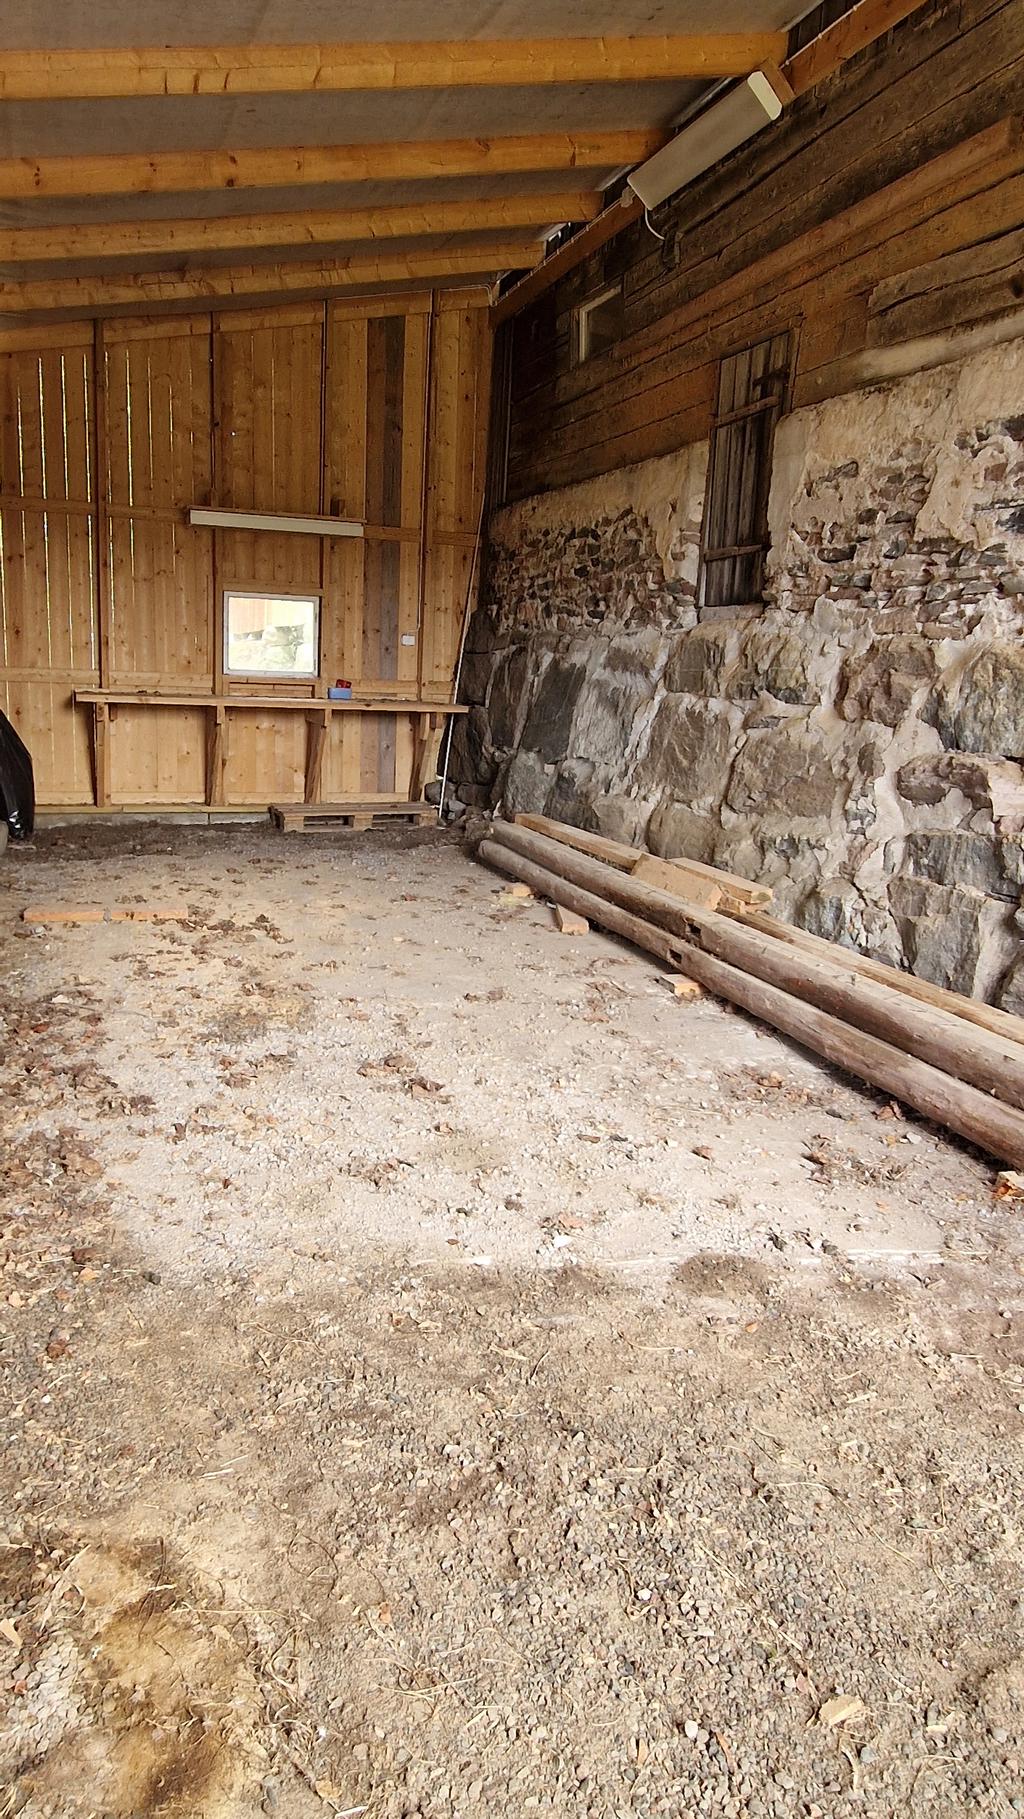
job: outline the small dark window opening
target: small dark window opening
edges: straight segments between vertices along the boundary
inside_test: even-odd
[[[621,279],[580,305],[575,316],[575,357],[578,364],[605,351],[621,339],[624,331],[624,299]]]
[[[712,427],[702,541],[701,605],[713,607],[749,604],[760,600],[768,538],[767,513],[774,433],[778,416],[785,406],[790,374],[790,334],[786,331],[725,356],[720,362],[717,397]]]

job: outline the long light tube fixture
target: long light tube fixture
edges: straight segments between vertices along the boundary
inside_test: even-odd
[[[782,115],[784,104],[794,96],[778,68],[765,65],[735,86],[627,177],[628,186],[648,209],[657,206]]]

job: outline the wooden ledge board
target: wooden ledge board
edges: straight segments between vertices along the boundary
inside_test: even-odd
[[[468,714],[468,706],[461,704],[382,697],[369,699],[331,700],[324,697],[266,696],[225,694],[211,695],[167,694],[111,690],[77,689],[72,692],[75,704],[118,706],[154,706],[200,708],[299,710],[321,713],[350,712],[412,714]]]

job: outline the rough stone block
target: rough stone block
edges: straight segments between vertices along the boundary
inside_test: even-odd
[[[497,759],[489,738],[490,724],[486,711],[481,706],[473,706],[468,714],[457,717],[452,740],[449,770],[451,778],[461,789],[468,784],[491,785],[497,772]]]
[[[522,733],[521,743],[524,748],[538,754],[545,762],[555,763],[568,754],[570,731],[577,701],[587,675],[585,663],[556,657],[552,658],[545,672]]]
[[[653,786],[693,801],[700,799],[720,800],[727,775],[732,743],[732,730],[728,718],[709,704],[696,702],[685,696],[672,694],[665,697],[654,720],[647,753],[641,768],[642,778]]]
[[[1024,954],[1013,962],[1001,981],[994,1000],[999,1007],[1015,1015],[1024,1016]]]
[[[678,639],[666,669],[666,686],[671,692],[695,695],[706,699],[722,693],[722,684],[726,661],[729,632],[727,628],[702,625],[686,632]]]
[[[820,690],[811,683],[808,672],[808,660],[812,652],[807,640],[792,631],[765,629],[756,631],[744,641],[738,666],[730,680],[728,692],[736,697],[752,699],[764,691],[789,704],[811,704],[819,700]]]
[[[534,664],[526,647],[517,646],[501,654],[495,664],[488,693],[487,708],[492,745],[502,750],[515,746],[528,702],[528,689]]]
[[[650,814],[650,800],[613,792],[592,798],[584,825],[610,839],[629,845],[642,845]]]
[[[1003,640],[984,648],[958,677],[951,677],[936,690],[931,711],[942,742],[949,749],[979,753],[995,753],[1012,758],[1024,757],[1024,647]]]
[[[943,884],[965,886],[989,895],[1015,896],[1017,892],[1012,882],[1004,877],[998,854],[991,840],[984,835],[958,830],[915,830],[907,835],[903,844],[902,861],[892,869],[905,870],[913,876]],[[899,841],[890,844],[898,850]]]
[[[964,994],[982,996],[1005,963],[1005,951],[999,939],[1005,928],[1006,907],[978,891],[899,876],[889,884],[888,902],[912,970],[920,977]]]
[[[884,639],[845,661],[841,675],[838,696],[840,711],[846,720],[866,719],[891,728],[897,726],[912,708],[915,697],[932,683],[936,675],[937,663],[934,647],[916,637],[902,636]]]
[[[739,814],[790,816],[800,818],[828,817],[845,799],[848,787],[836,777],[831,753],[823,741],[809,730],[802,730],[791,724],[749,734],[733,765],[726,801]]]
[[[598,672],[579,692],[571,727],[571,753],[618,769],[633,751],[638,725],[650,711],[649,705],[653,695],[653,684],[649,678],[623,678],[619,683]]]
[[[495,659],[493,652],[468,650],[464,653],[459,681],[460,699],[475,705],[484,705]]]
[[[685,857],[704,863],[711,863],[719,827],[717,819],[711,816],[699,814],[685,804],[669,798],[662,802],[651,817],[647,832],[647,843],[652,852],[665,859]]]
[[[569,759],[560,766],[551,786],[545,812],[553,819],[575,825],[584,825],[589,803],[589,786],[593,777],[595,768],[594,764],[583,760]]]
[[[859,947],[863,933],[864,900],[860,892],[849,880],[833,877],[823,879],[817,887],[808,893],[801,903],[795,919],[798,925],[816,936],[855,949]]]
[[[544,813],[552,782],[552,773],[536,753],[528,751],[518,751],[510,761],[502,781],[501,794],[506,814],[510,816],[520,813]]]
[[[896,778],[897,789],[906,800],[919,805],[937,805],[953,790],[960,791],[974,806],[986,809],[994,819],[1024,814],[1024,768],[1011,761],[989,755],[943,751],[910,760],[899,769]]]

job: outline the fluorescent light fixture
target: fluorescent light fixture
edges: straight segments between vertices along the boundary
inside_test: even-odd
[[[626,178],[629,186],[647,208],[655,207],[780,116],[786,100],[791,98],[786,81],[777,70],[758,69],[715,103]]]
[[[334,517],[281,513],[262,513],[228,509],[189,507],[188,520],[191,526],[246,530],[261,530],[331,537],[364,537],[363,522]]]

